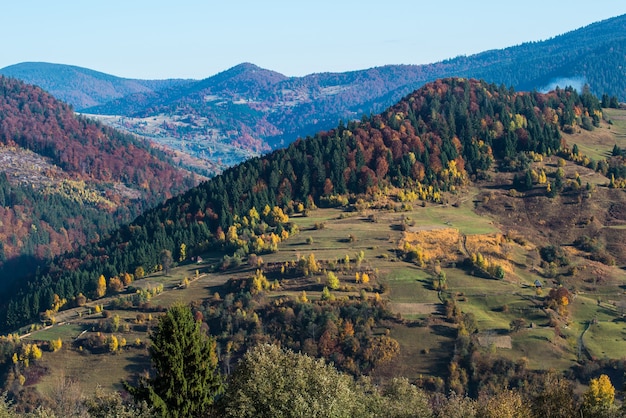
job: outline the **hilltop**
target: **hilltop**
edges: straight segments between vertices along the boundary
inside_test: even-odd
[[[188,83],[190,80],[173,79],[169,80],[143,80],[122,78],[78,66],[40,62],[23,62],[0,69],[0,74],[21,80],[28,84],[34,84],[47,91],[58,99],[70,104],[77,110],[102,104],[131,94],[153,92]]]
[[[200,179],[179,167],[172,157],[129,135],[121,133],[92,120],[76,116],[71,108],[37,87],[0,76],[0,159],[2,166],[0,173],[0,263],[3,279],[0,284],[3,288],[11,281],[18,279],[24,268],[34,270],[36,263],[105,236],[110,231],[160,201],[196,184]]]

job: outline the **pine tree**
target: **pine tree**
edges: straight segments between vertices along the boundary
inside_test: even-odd
[[[188,417],[205,416],[214,401],[215,396],[223,391],[222,378],[217,369],[218,364],[215,340],[203,334],[200,330],[200,322],[195,321],[190,306],[176,304],[169,309],[166,314],[159,319],[159,324],[150,336],[152,343],[149,350],[155,372],[154,377],[139,383],[139,387],[126,386],[130,393],[139,401],[145,400],[164,416],[175,417]]]

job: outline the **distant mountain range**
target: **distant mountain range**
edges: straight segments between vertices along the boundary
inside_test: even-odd
[[[0,70],[1,74],[11,75],[41,86],[71,103],[81,112],[100,115],[102,122],[152,139],[190,154],[228,166],[240,162],[249,157],[289,143],[297,138],[333,127],[338,121],[359,119],[362,115],[379,112],[425,83],[444,77],[456,76],[477,78],[500,85],[512,86],[516,89],[546,91],[555,87],[571,85],[580,90],[585,83],[595,95],[609,94],[626,101],[626,15],[593,24],[541,42],[532,42],[499,50],[488,51],[470,56],[462,56],[429,65],[392,65],[353,72],[312,74],[304,77],[290,77],[246,63],[200,81],[171,80],[158,82],[154,81],[126,80],[75,67],[46,64],[20,64]],[[92,107],[72,98],[87,95],[93,103]],[[89,79],[95,81],[89,88],[84,88]]]
[[[41,62],[25,62],[0,69],[0,74],[19,79],[29,84],[37,85],[47,91],[58,99],[70,104],[77,110],[99,105],[126,96],[137,93],[145,93],[158,91],[166,88],[183,85],[193,81],[176,79],[168,80],[143,80],[122,78],[89,69],[76,66]]]

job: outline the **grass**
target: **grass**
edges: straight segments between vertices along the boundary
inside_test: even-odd
[[[562,135],[571,148],[574,144],[578,145],[580,152],[595,160],[605,159],[609,156],[615,144],[622,148],[626,147],[626,111],[619,109],[603,109],[606,118],[611,120],[612,124],[602,122],[600,127],[590,131],[581,130],[580,133]]]
[[[599,359],[604,358],[623,358],[626,338],[626,322],[600,321],[598,323],[592,324],[584,336],[584,342],[585,346],[589,351],[592,356]]]
[[[491,219],[477,215],[473,210],[473,202],[476,192],[470,191],[467,199],[459,203],[458,207],[450,205],[428,205],[424,208],[419,207],[410,212],[404,213],[414,222],[416,227],[425,227],[430,228],[437,227],[456,228],[462,233],[467,235],[476,234],[485,234],[499,232]]]
[[[553,328],[536,328],[521,331],[512,335],[513,350],[500,349],[496,353],[515,362],[522,357],[528,359],[528,368],[536,370],[545,370],[549,369],[562,370],[566,370],[575,364],[576,360],[576,352],[574,346],[570,343],[575,343],[575,338],[569,338],[567,341],[555,336]]]
[[[402,325],[392,328],[390,336],[398,341],[401,347],[400,354],[383,368],[377,371],[377,376],[387,377],[404,376],[410,379],[419,379],[422,375],[440,377],[447,375],[449,360],[453,352],[454,344],[453,335],[457,332],[448,325],[438,325],[433,328],[429,327],[411,327]]]
[[[75,323],[65,323],[67,324],[53,326],[53,327],[32,332],[29,336],[24,338],[25,340],[36,341],[48,341],[55,340],[59,338],[64,341],[68,341],[77,336],[83,331],[85,330],[85,326]]]
[[[386,275],[385,282],[389,285],[390,289],[389,297],[392,302],[403,302],[436,303],[440,302],[437,296],[437,292],[432,288],[432,277],[421,269],[402,263],[395,269],[391,271]]]
[[[64,348],[55,353],[45,353],[39,363],[50,371],[36,386],[41,393],[50,394],[59,383],[58,380],[60,376],[68,377],[75,381],[86,395],[93,394],[98,386],[105,389],[122,390],[122,380],[132,379],[133,374],[140,373],[149,367],[149,358],[145,349],[128,348],[115,354],[105,354],[93,355]]]

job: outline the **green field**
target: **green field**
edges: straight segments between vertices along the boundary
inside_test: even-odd
[[[406,213],[410,220],[415,222],[415,226],[431,228],[436,227],[444,227],[457,229],[462,233],[467,235],[478,234],[485,234],[499,232],[491,219],[479,216],[473,211],[473,201],[475,198],[475,192],[470,191],[465,195],[464,200],[458,202],[458,207],[451,205],[438,205],[430,204],[423,208],[419,207],[410,212]],[[451,201],[457,203],[455,199],[451,199]]]
[[[563,135],[567,142],[572,148],[575,143],[577,145],[581,153],[597,161],[609,157],[615,144],[622,148],[626,148],[626,110],[618,109],[602,109],[606,119],[611,121],[611,124],[603,122],[600,127],[590,131],[584,131],[571,135]]]
[[[76,323],[67,323],[60,325],[56,325],[49,328],[32,332],[30,336],[23,338],[26,340],[49,341],[60,338],[64,341],[68,341],[76,337],[87,328],[84,325]]]

